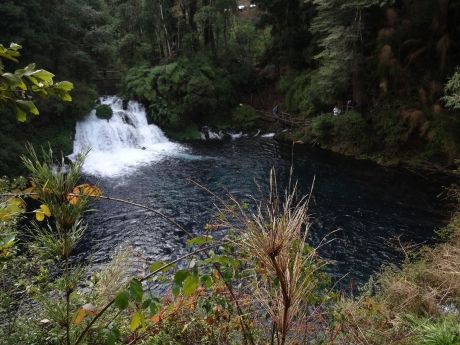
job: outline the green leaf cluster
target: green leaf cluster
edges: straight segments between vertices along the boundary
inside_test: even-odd
[[[149,104],[149,114],[157,124],[172,130],[186,127],[192,122],[200,124],[206,117],[216,112],[223,112],[235,103],[235,87],[241,80],[233,75],[228,75],[225,69],[216,67],[206,59],[196,59],[182,58],[172,63],[154,67],[142,66],[133,68],[128,71],[125,83],[127,97],[140,100]]]
[[[34,102],[34,98],[38,97],[45,98],[53,96],[63,101],[71,101],[70,91],[73,89],[73,84],[69,82],[65,81],[55,83],[53,79],[55,75],[43,69],[36,69],[35,64],[29,64],[24,68],[15,70],[14,72],[6,72],[2,59],[10,60],[14,62],[18,62],[21,46],[12,42],[10,47],[6,48],[0,43],[0,108],[4,107],[8,107],[15,112],[18,121],[24,122],[29,114],[35,115],[39,115],[39,111]]]

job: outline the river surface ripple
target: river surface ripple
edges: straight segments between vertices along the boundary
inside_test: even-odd
[[[221,197],[231,193],[242,200],[259,195],[257,184],[267,189],[268,174],[271,167],[275,167],[281,184],[285,186],[288,180],[291,161],[294,156],[294,178],[304,193],[310,189],[314,176],[316,180],[310,210],[314,223],[312,227],[310,240],[312,245],[317,246],[324,237],[334,231],[332,243],[320,248],[320,254],[333,263],[326,269],[336,282],[345,276],[342,283],[363,283],[384,264],[401,262],[402,255],[392,244],[392,238],[400,235],[403,242],[428,243],[434,240],[434,229],[443,225],[448,217],[448,205],[444,199],[437,197],[448,183],[444,177],[425,177],[399,170],[383,168],[368,162],[355,160],[307,147],[297,147],[293,153],[290,145],[281,144],[269,138],[242,138],[231,141],[195,142],[184,144],[186,153],[166,157],[162,160],[142,166],[128,175],[114,178],[86,176],[87,180],[100,186],[105,195],[121,198],[144,204],[160,211],[178,222],[191,232],[201,234],[205,225],[215,212],[213,198],[203,190],[190,183],[188,179],[193,178]],[[118,246],[129,244],[141,250],[147,261],[168,260],[187,252],[186,237],[182,232],[150,212],[126,205],[105,201],[99,201],[93,204],[95,211],[87,214],[88,229],[78,251],[82,257],[89,258],[95,267],[109,260]]]

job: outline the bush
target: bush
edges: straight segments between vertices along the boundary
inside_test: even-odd
[[[362,115],[356,112],[348,112],[339,116],[335,119],[334,128],[334,135],[342,142],[353,144],[364,144],[367,140],[367,127],[366,120],[362,116]]]
[[[347,91],[338,85],[330,82],[334,76],[335,70],[321,69],[323,70],[308,73],[300,71],[291,74],[284,77],[280,80],[279,87],[280,91],[285,94],[284,106],[289,112],[300,113],[307,115],[314,115],[322,112],[331,110],[334,103],[343,98]]]
[[[445,162],[451,164],[458,155],[460,126],[459,121],[455,118],[447,118],[439,117],[437,121],[433,121],[431,128],[427,136],[428,142],[426,146],[426,157],[430,160]]]
[[[381,140],[384,145],[385,149],[390,151],[397,150],[407,142],[408,138],[408,132],[403,123],[397,107],[387,105],[380,108],[377,113],[373,116],[374,120],[374,128],[377,135]]]
[[[285,98],[283,105],[287,110],[287,111],[296,113],[301,112],[311,116],[318,111],[319,107],[315,104],[314,97],[314,92],[312,92],[310,78],[307,74],[294,75],[289,75],[280,79],[279,88],[285,94]]]
[[[320,140],[324,140],[333,135],[333,131],[335,124],[335,118],[330,114],[324,114],[316,117],[312,120],[311,129],[312,134],[315,138]]]
[[[241,104],[233,110],[232,115],[232,120],[234,124],[238,129],[249,130],[254,129],[257,119],[257,115],[256,111],[252,106]]]
[[[321,144],[337,145],[347,150],[364,145],[368,142],[367,125],[366,121],[361,114],[354,112],[348,112],[342,115],[334,116],[331,114],[324,114],[313,118],[311,128],[311,133],[314,139],[318,140]]]
[[[244,76],[241,72],[242,67],[231,63],[222,63],[220,68],[206,58],[181,58],[172,63],[155,67],[143,66],[134,67],[129,70],[125,82],[126,96],[149,104],[149,114],[156,123],[168,130],[179,131],[186,124],[192,122],[198,125],[203,125],[205,120],[209,119],[210,114],[215,117],[232,108],[235,104],[237,99],[236,92],[239,86],[245,83]]]
[[[96,106],[96,116],[101,119],[105,119],[107,120],[111,119],[111,118],[113,114],[112,108],[109,105],[103,104]]]

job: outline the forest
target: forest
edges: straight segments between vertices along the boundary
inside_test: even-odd
[[[74,82],[73,102],[69,104],[46,102],[41,106],[42,115],[18,126],[13,116],[5,108],[2,127],[8,135],[2,135],[2,171],[19,173],[15,158],[24,151],[24,141],[42,142],[53,138],[53,145],[66,153],[70,152],[75,121],[88,113],[98,95],[120,93],[126,98],[139,100],[147,106],[150,119],[178,139],[198,138],[200,128],[205,125],[221,128],[233,127],[248,130],[256,128],[254,108],[268,110],[279,103],[280,109],[292,115],[313,120],[312,126],[293,129],[291,137],[343,153],[373,159],[385,164],[405,164],[438,168],[452,165],[457,154],[459,126],[454,103],[445,100],[458,97],[458,78],[456,72],[459,56],[459,5],[452,1],[290,1],[259,0],[239,11],[236,0],[207,1],[47,1],[4,1],[0,6],[3,44],[17,43],[23,46],[21,62],[24,66],[32,62],[53,72],[57,78]],[[336,122],[331,116],[334,105],[344,109],[350,99],[356,106]]]
[[[0,7],[0,344],[152,344],[343,344],[460,345],[460,229],[458,176],[460,172],[460,1],[449,0],[3,0]],[[380,212],[398,217],[390,224],[407,221],[401,228],[427,226],[430,233],[419,243],[395,230],[399,254],[373,268],[358,288],[345,292],[342,283],[327,268],[335,259],[322,258],[321,246],[330,246],[328,237],[320,241],[312,234],[319,224],[310,217],[310,201],[315,204],[315,179],[293,182],[294,155],[311,149],[325,157],[348,157],[354,170],[389,178],[388,185],[375,187]],[[122,207],[148,213],[142,226],[159,217],[171,237],[177,236],[182,246],[167,257],[150,255],[141,275],[137,270],[135,245],[111,248],[110,258],[93,263],[84,244],[91,242],[91,228],[102,229],[115,219],[121,227],[130,227]],[[123,170],[125,157],[155,165],[175,149],[173,159],[197,161],[221,154],[232,178],[210,176],[207,181],[232,182],[224,196],[194,179],[221,167],[214,162],[197,172],[184,163],[146,172],[126,193],[122,176],[91,176],[92,165],[116,166],[98,154],[104,149],[76,146],[91,133],[105,146],[113,139],[92,131],[108,123],[119,136],[117,146],[135,141],[135,147],[114,146],[120,152],[111,152]],[[177,200],[164,197],[159,186],[182,168],[188,182],[207,195],[206,214],[176,180],[166,193],[189,200],[185,210]],[[413,197],[427,203],[416,207],[385,194],[407,171],[414,173]],[[266,145],[247,141],[257,157],[235,148],[236,139],[260,138],[272,140],[279,173],[265,155]],[[265,196],[247,198],[246,182],[264,178]],[[328,158],[337,180],[348,183],[339,158]],[[91,218],[104,201],[112,204],[106,218]],[[359,213],[373,206],[360,195]],[[153,186],[148,193],[138,188],[148,179]],[[156,158],[147,157],[154,145],[161,145]],[[336,199],[349,192],[334,185]],[[375,215],[376,229],[388,226]],[[349,211],[334,218],[355,217]],[[241,163],[234,171],[230,158]],[[262,163],[266,175],[256,175]],[[225,138],[216,145],[212,136]],[[434,219],[417,219],[419,213]]]

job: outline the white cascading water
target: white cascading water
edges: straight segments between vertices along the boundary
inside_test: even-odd
[[[81,152],[90,150],[83,167],[83,171],[88,174],[113,177],[128,173],[140,165],[160,160],[166,156],[174,155],[182,150],[181,146],[169,141],[159,127],[148,124],[145,110],[143,106],[137,102],[132,101],[128,103],[127,109],[123,109],[123,102],[118,96],[100,98],[100,103],[108,105],[112,108],[113,114],[110,120],[99,119],[96,115],[96,111],[92,110],[90,114],[84,120],[77,123],[72,157]]]

